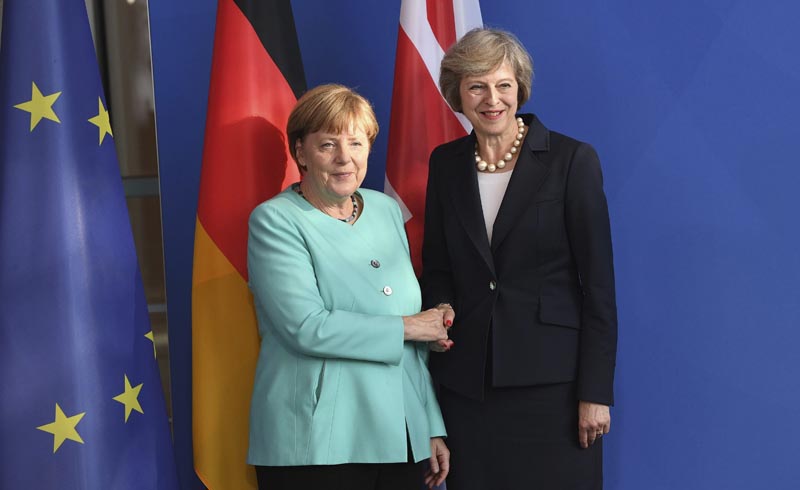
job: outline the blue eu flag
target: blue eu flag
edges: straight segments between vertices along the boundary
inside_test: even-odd
[[[0,49],[0,427],[0,489],[177,489],[173,452],[151,330],[115,151],[113,135],[101,85],[84,0],[4,0]]]

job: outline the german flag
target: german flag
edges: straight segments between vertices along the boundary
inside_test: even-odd
[[[193,447],[195,471],[209,490],[257,488],[255,473],[246,463],[249,407],[259,346],[256,319],[248,283],[246,257],[249,214],[257,205],[299,179],[299,173],[289,154],[284,132],[289,113],[306,88],[293,17],[289,0],[219,0],[218,7],[195,237],[192,302],[193,396]]]

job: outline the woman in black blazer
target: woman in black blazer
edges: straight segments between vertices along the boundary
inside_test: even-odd
[[[448,50],[441,64],[440,89],[453,109],[465,115],[475,129],[470,135],[437,147],[431,154],[426,206],[422,282],[424,307],[446,304],[454,309],[446,319],[455,319],[448,342],[443,342],[431,359],[431,370],[440,388],[440,403],[448,430],[451,458],[448,490],[525,489],[602,489],[602,435],[609,433],[617,334],[614,278],[609,220],[598,157],[591,146],[547,129],[534,115],[516,115],[517,109],[529,99],[533,71],[531,58],[513,34],[493,29],[474,29]]]

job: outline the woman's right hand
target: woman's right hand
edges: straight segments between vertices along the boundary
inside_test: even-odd
[[[451,305],[447,303],[441,303],[435,307],[443,312],[443,320],[445,327],[449,330],[453,326],[455,318],[455,312]],[[430,342],[429,345],[430,350],[437,352],[445,352],[454,346],[454,342],[448,338],[447,339]]]
[[[444,340],[448,337],[444,322],[444,311],[440,308],[432,308],[410,316],[403,316],[404,332],[404,340],[409,341],[433,341]]]

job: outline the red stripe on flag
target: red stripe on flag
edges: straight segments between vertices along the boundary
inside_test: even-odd
[[[247,280],[246,251],[248,218],[251,211],[260,203],[273,196],[290,183],[299,180],[299,174],[294,163],[289,156],[284,134],[288,116],[296,101],[292,90],[262,44],[249,22],[232,0],[219,0],[215,39],[197,217],[213,241],[243,277]]]
[[[413,44],[401,27],[399,31],[387,159],[387,178],[413,216],[406,224],[413,263],[417,272],[421,272],[421,258],[420,254],[423,232],[426,182],[428,173],[428,162],[431,151],[438,145],[465,135],[463,127],[442,98],[423,61]]]
[[[427,16],[430,26],[441,47],[445,51],[456,42],[456,35],[453,4],[453,0],[439,0],[437,1],[430,1],[426,2]]]

